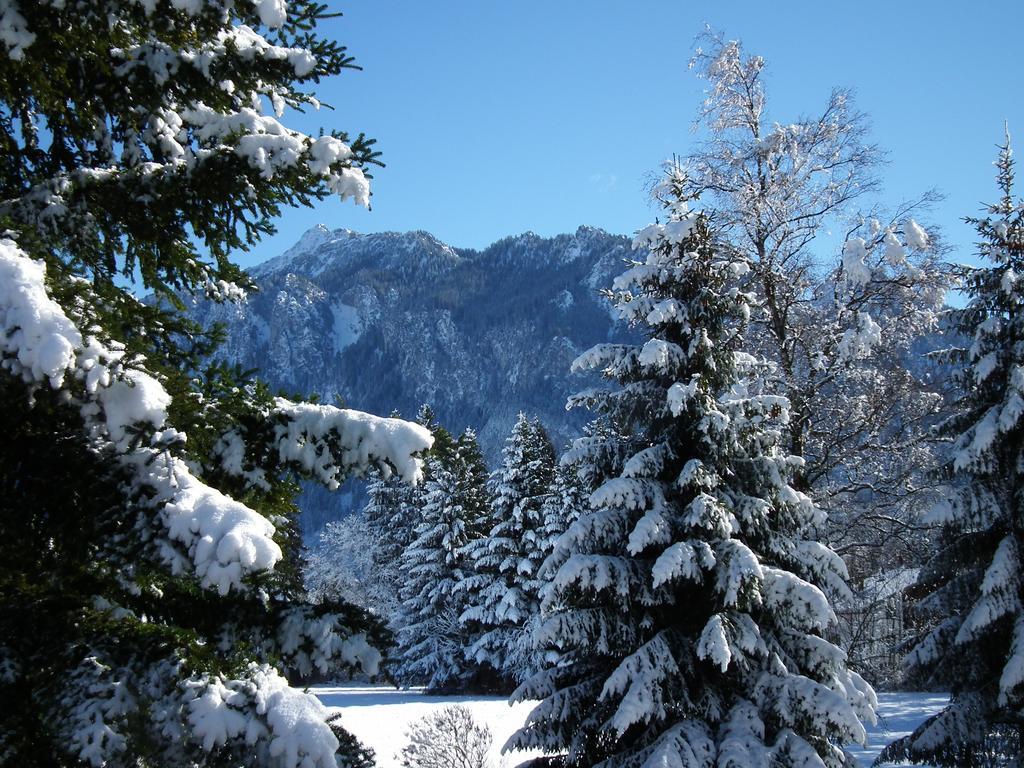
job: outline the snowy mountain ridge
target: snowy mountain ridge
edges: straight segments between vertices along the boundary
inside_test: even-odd
[[[418,252],[427,259],[421,267],[442,271],[460,258],[454,249],[438,240],[429,233],[421,231],[406,233],[389,232],[362,234],[345,228],[331,230],[321,223],[303,233],[296,244],[280,255],[253,267],[250,272],[256,279],[282,273],[294,273],[310,277],[317,276],[331,269],[336,258],[357,257],[369,252],[389,257],[388,262],[394,266],[410,267],[407,256]]]
[[[455,248],[422,231],[362,234],[321,225],[308,230],[289,250],[249,270],[259,288],[242,304],[197,303],[192,315],[204,324],[223,323],[228,334],[220,357],[257,370],[275,387],[301,394],[318,393],[327,403],[340,396],[349,406],[385,415],[395,410],[410,418],[424,401],[432,405],[440,421],[453,431],[475,428],[490,464],[494,465],[519,410],[544,421],[557,448],[578,433],[586,414],[564,410],[567,396],[596,381],[568,370],[574,357],[596,343],[621,338],[627,330],[613,318],[610,305],[598,290],[609,285],[632,255],[630,239],[591,227],[579,227],[575,233],[546,238],[530,232],[505,238],[482,250]]]

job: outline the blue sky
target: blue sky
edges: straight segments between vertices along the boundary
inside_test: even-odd
[[[563,1],[499,3],[487,1],[350,0],[331,7],[345,14],[321,30],[344,43],[363,68],[322,83],[317,95],[337,109],[303,116],[296,127],[363,131],[377,139],[387,168],[375,170],[373,211],[330,200],[312,209],[287,210],[278,222],[279,232],[241,260],[246,265],[278,254],[315,223],[364,231],[425,229],[456,246],[482,247],[499,238],[528,230],[550,236],[588,223],[618,233],[633,233],[654,216],[644,193],[645,180],[673,153],[685,155],[697,138],[690,130],[704,85],[686,68],[695,36],[708,24],[765,58],[771,119],[785,123],[820,109],[833,85],[854,88],[856,106],[871,117],[871,139],[889,152],[880,202],[898,202],[935,186],[947,196],[928,219],[942,226],[954,260],[971,259],[972,230],[959,221],[996,196],[992,164],[1006,119],[1024,142],[1024,55],[1020,51],[1024,2],[801,2]]]

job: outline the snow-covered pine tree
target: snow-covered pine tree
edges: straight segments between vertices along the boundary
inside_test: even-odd
[[[373,598],[373,610],[388,622],[392,620],[400,602],[400,589],[405,580],[401,565],[402,553],[412,544],[419,519],[423,486],[412,486],[392,476],[385,478],[380,472],[374,472],[367,485],[367,501],[365,507],[358,513],[367,532],[365,543],[372,571],[366,575]]]
[[[24,766],[253,765],[332,767],[365,762],[346,733],[327,724],[328,713],[313,696],[290,686],[287,678],[351,668],[374,671],[380,624],[351,605],[306,603],[298,567],[294,498],[300,476],[335,487],[347,476],[379,464],[411,481],[420,473],[415,453],[429,447],[430,435],[420,426],[352,411],[272,397],[266,388],[227,368],[202,362],[212,343],[177,312],[190,293],[237,298],[247,279],[229,257],[270,231],[279,207],[336,194],[366,203],[369,186],[361,169],[373,158],[369,141],[340,134],[311,137],[290,129],[264,106],[283,110],[316,102],[308,86],[351,65],[341,46],[317,37],[313,26],[325,9],[307,0],[199,0],[195,2],[88,0],[71,4],[9,1],[0,10],[0,395],[0,694],[0,764]],[[143,304],[124,287],[133,282],[157,300]]]
[[[1024,507],[1024,288],[1024,202],[1014,199],[1014,165],[1008,133],[996,164],[1001,200],[988,208],[988,217],[966,219],[977,228],[983,267],[961,267],[967,307],[952,311],[960,335],[971,342],[969,348],[949,350],[948,356],[962,367],[957,379],[963,393],[957,412],[943,427],[954,440],[942,472],[949,484],[931,520],[944,527],[939,549],[919,574],[919,587],[928,591],[918,610],[933,617],[932,628],[918,640],[905,662],[914,682],[951,687],[951,703],[909,735],[887,748],[882,757],[948,766],[998,765],[1018,766],[1024,750]]]
[[[398,644],[394,675],[403,685],[424,684],[433,692],[468,691],[477,684],[477,666],[467,662],[465,656],[470,637],[458,619],[465,607],[465,593],[458,588],[466,576],[464,548],[467,543],[484,535],[487,505],[487,471],[474,433],[468,429],[454,442],[438,427],[438,449],[427,458],[419,524],[416,528],[417,537],[402,555],[401,567],[406,581],[400,593],[401,603],[394,622]]]
[[[559,646],[556,638],[548,637],[542,642],[538,631],[546,615],[556,610],[557,598],[548,599],[553,590],[553,577],[571,555],[574,546],[570,537],[563,536],[575,521],[591,511],[590,496],[605,479],[620,472],[627,455],[629,444],[606,416],[599,416],[583,427],[583,436],[576,438],[560,458],[550,492],[544,502],[541,548],[544,556],[535,578],[537,582],[533,587],[540,599],[542,610],[532,616],[527,631],[537,671],[557,661]]]
[[[844,654],[822,636],[834,617],[821,586],[843,580],[842,560],[810,537],[823,520],[809,499],[786,483],[798,460],[779,449],[787,402],[741,385],[741,371],[749,379],[758,365],[739,349],[749,298],[735,287],[746,263],[715,247],[706,217],[688,210],[683,172],[674,166],[663,183],[667,222],[642,229],[634,243],[648,255],[616,280],[612,296],[621,315],[651,336],[643,345],[598,345],[578,358],[575,368],[600,368],[618,387],[583,393],[575,399],[611,416],[623,431],[608,433],[620,446],[591,446],[591,451],[610,457],[625,449],[629,457],[618,474],[606,477],[591,497],[592,509],[575,522],[560,542],[570,554],[555,574],[538,640],[561,648],[559,663],[522,684],[513,697],[542,700],[505,748],[561,753],[560,764],[575,766],[670,766],[696,768],[755,766],[839,766],[845,764],[841,744],[866,736],[860,718],[873,716],[874,692],[845,665]]]
[[[541,600],[541,611],[532,618],[529,633],[538,670],[547,665],[557,663],[560,647],[557,638],[538,632],[546,616],[559,610],[558,599],[554,592],[553,580],[559,569],[573,553],[575,546],[571,536],[564,535],[580,517],[591,512],[591,494],[609,477],[618,476],[629,456],[630,442],[619,428],[606,416],[599,416],[584,426],[582,437],[576,438],[560,458],[552,488],[544,507],[546,539],[544,547],[546,554],[537,574],[539,583],[536,588]]]
[[[589,498],[594,488],[589,486],[584,479],[581,464],[574,456],[571,451],[567,451],[556,467],[549,492],[545,496],[541,511],[542,522],[537,542],[538,556],[541,564],[532,578],[538,582],[532,589],[538,594],[550,584],[546,572],[555,566],[551,559],[556,550],[557,542],[575,520],[589,510]]]
[[[545,495],[541,510],[542,523],[536,539],[536,553],[531,556],[531,561],[540,564],[524,582],[524,591],[535,597],[536,605],[521,632],[522,653],[525,661],[524,672],[519,674],[520,681],[557,662],[558,646],[538,644],[535,639],[545,616],[541,608],[551,588],[551,579],[568,555],[567,551],[558,547],[561,537],[576,520],[589,509],[589,497],[594,488],[586,479],[589,475],[572,449],[565,453],[556,466],[549,492]],[[593,425],[587,425],[589,431]]]
[[[497,687],[509,693],[535,666],[531,642],[526,631],[531,618],[539,613],[539,587],[537,572],[546,555],[547,535],[544,531],[544,504],[552,485],[555,463],[554,449],[542,425],[520,413],[504,446],[502,463],[492,476],[490,484],[491,497],[486,536],[468,543],[465,548],[468,575],[461,585],[468,606],[459,619],[475,637],[466,653],[474,663],[495,670]]]
[[[394,477],[385,478],[379,473],[374,473],[367,484],[367,502],[361,513],[364,517],[374,543],[372,556],[375,567],[388,575],[382,577],[388,582],[397,583],[397,574],[391,573],[397,569],[397,563],[406,547],[412,542],[416,520],[414,513],[419,512],[413,505],[416,488],[397,482]]]

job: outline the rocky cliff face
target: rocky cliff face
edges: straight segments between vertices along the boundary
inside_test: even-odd
[[[329,402],[339,395],[348,406],[380,414],[395,412],[410,418],[424,401],[432,406],[441,422],[454,431],[474,427],[492,466],[500,456],[501,446],[520,410],[543,420],[557,448],[577,433],[587,414],[565,411],[566,396],[596,382],[568,371],[574,357],[593,344],[621,337],[627,331],[613,320],[608,302],[598,293],[619,273],[630,254],[629,239],[582,226],[575,234],[545,238],[529,233],[502,240],[482,251],[452,248],[425,232],[362,234],[320,226],[307,232],[292,249],[250,271],[260,289],[241,305],[199,303],[193,312],[202,323],[225,323],[228,338],[220,353],[224,358],[258,370],[273,386],[295,393],[316,393]],[[342,497],[329,503],[320,493],[307,498],[307,531],[353,502]]]

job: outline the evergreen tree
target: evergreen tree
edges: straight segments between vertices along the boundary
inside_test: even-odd
[[[583,427],[583,435],[575,439],[560,459],[551,494],[545,502],[545,529],[550,531],[546,545],[547,554],[540,570],[540,576],[548,587],[551,576],[568,556],[560,536],[580,517],[591,510],[590,496],[607,477],[618,475],[628,457],[628,440],[624,439],[622,430],[607,416],[599,416]]]
[[[545,529],[551,531],[545,544],[546,555],[538,572],[538,592],[542,600],[541,610],[534,618],[534,625],[531,636],[536,654],[550,660],[556,659],[559,646],[556,638],[549,637],[546,645],[538,641],[538,627],[557,602],[556,598],[548,599],[553,590],[553,578],[574,550],[573,537],[567,533],[576,521],[592,511],[590,496],[606,478],[618,475],[628,457],[629,441],[607,416],[600,416],[584,426],[583,436],[576,438],[561,458],[551,493],[545,503]]]
[[[873,691],[845,666],[843,654],[822,636],[835,617],[821,587],[843,580],[842,560],[810,537],[823,520],[809,499],[786,482],[799,460],[778,449],[787,406],[785,398],[757,393],[753,376],[759,365],[739,348],[749,299],[735,287],[746,263],[716,249],[705,217],[688,211],[683,173],[672,170],[663,188],[667,221],[642,230],[635,244],[650,253],[615,281],[613,297],[621,315],[651,336],[643,345],[599,345],[578,358],[575,368],[599,368],[619,385],[614,390],[592,390],[577,398],[611,417],[623,430],[608,437],[623,445],[591,448],[602,455],[628,454],[620,472],[606,477],[590,498],[593,509],[576,521],[561,541],[571,551],[553,578],[538,642],[562,648],[558,664],[526,681],[513,697],[542,700],[508,746],[561,754],[561,764],[579,766],[658,766],[845,765],[842,743],[866,737],[859,716],[873,716]]]
[[[367,576],[372,585],[371,589],[376,599],[375,604],[379,614],[390,622],[400,603],[400,589],[405,579],[401,566],[402,553],[411,545],[415,538],[415,528],[419,521],[420,498],[423,486],[411,486],[394,477],[385,478],[380,472],[372,474],[367,486],[367,503],[359,514],[363,519],[367,534],[365,541],[371,571]]]
[[[918,639],[906,662],[914,682],[951,687],[951,704],[883,752],[884,759],[902,759],[945,766],[1019,765],[1024,748],[1024,581],[1021,574],[1024,528],[1024,289],[1024,203],[1013,199],[1014,165],[1008,134],[997,163],[1001,200],[988,208],[988,217],[967,219],[978,231],[983,267],[961,267],[967,307],[952,311],[961,337],[971,341],[969,348],[949,350],[948,357],[962,368],[957,378],[963,394],[956,414],[945,423],[943,432],[953,437],[951,453],[941,471],[949,484],[930,518],[944,528],[939,550],[919,574],[919,586],[929,592],[918,608],[933,618],[934,627]]]
[[[574,459],[574,453],[569,450],[556,467],[549,493],[545,496],[541,510],[542,521],[536,545],[537,552],[536,557],[541,563],[532,576],[536,584],[532,588],[534,592],[542,597],[542,592],[549,582],[546,577],[560,562],[553,558],[560,538],[579,517],[589,510],[589,497],[594,488],[585,483],[580,461]]]
[[[424,683],[431,692],[466,691],[476,685],[475,668],[464,660],[468,637],[458,618],[464,609],[464,592],[458,588],[466,575],[464,548],[467,543],[483,536],[487,502],[486,489],[487,472],[474,433],[469,429],[452,442],[441,428],[437,428],[438,443],[447,448],[431,454],[426,461],[426,480],[423,485],[420,521],[416,529],[416,538],[403,554],[401,567],[407,581],[401,593],[401,606],[395,620],[398,643],[395,677],[404,685]]]
[[[464,551],[471,574],[462,583],[469,606],[459,619],[477,636],[467,651],[470,659],[495,671],[501,687],[511,690],[513,680],[520,680],[532,666],[531,642],[524,633],[529,619],[539,612],[537,572],[546,555],[543,507],[552,482],[555,462],[554,450],[543,426],[520,413],[504,448],[502,465],[492,476],[488,535],[468,543]]]
[[[299,477],[332,487],[375,464],[410,481],[420,474],[414,454],[430,446],[429,433],[417,425],[278,397],[235,370],[203,363],[214,342],[178,313],[191,294],[233,299],[243,294],[247,279],[229,257],[270,231],[279,207],[336,194],[367,203],[366,164],[373,160],[371,142],[339,133],[311,138],[284,125],[283,110],[316,102],[308,86],[351,65],[342,47],[317,37],[313,27],[325,8],[307,0],[205,0],[198,2],[87,0],[70,4],[7,2],[0,14],[0,337],[0,422],[5,434],[0,453],[0,763],[25,766],[254,765],[327,767],[366,759],[315,698],[289,685],[288,679],[355,668],[373,674],[385,634],[378,621],[348,604],[307,604],[300,577],[295,497]],[[156,299],[140,303],[124,286],[133,282]]]
[[[541,511],[542,522],[536,540],[536,553],[531,560],[540,564],[525,580],[524,591],[534,597],[536,602],[519,637],[524,663],[518,678],[520,683],[543,668],[557,663],[559,649],[557,645],[540,645],[535,641],[545,616],[541,607],[551,589],[551,580],[567,556],[567,550],[559,546],[563,535],[574,522],[589,509],[589,497],[594,488],[586,482],[583,463],[571,448],[564,455],[556,467],[550,490],[545,496]],[[594,425],[587,425],[588,430]]]
[[[367,485],[367,502],[362,512],[374,543],[372,555],[374,566],[384,572],[390,573],[395,570],[402,553],[412,541],[415,523],[413,500],[417,489],[402,483],[393,477],[385,478],[379,473],[373,473]],[[388,582],[397,582],[397,576],[393,574],[385,577]]]
[[[373,475],[368,488],[368,501],[364,511],[369,537],[367,544],[370,550],[374,571],[373,580],[379,588],[382,604],[388,605],[385,616],[393,622],[401,601],[401,590],[407,578],[403,568],[403,554],[417,538],[416,530],[421,521],[421,510],[425,502],[424,483],[413,486],[394,476],[386,477],[378,472]],[[432,407],[424,403],[417,413],[414,421],[437,435],[431,452],[438,456],[449,456],[454,449],[451,435],[437,423]],[[428,467],[424,466],[424,477],[428,477]]]

